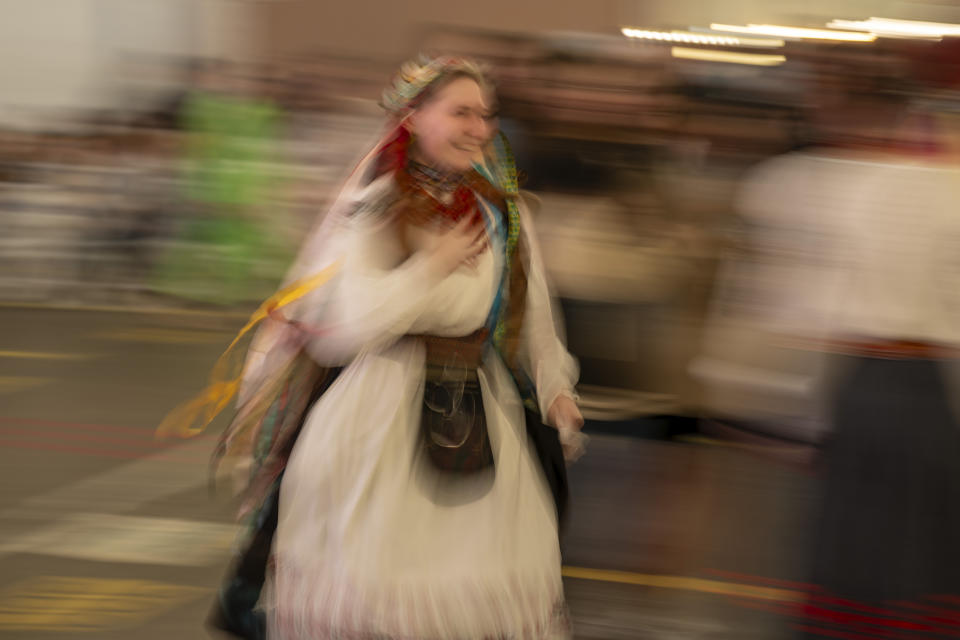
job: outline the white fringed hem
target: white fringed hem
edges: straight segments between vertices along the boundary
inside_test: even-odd
[[[363,585],[344,577],[304,571],[290,563],[278,562],[275,566],[274,578],[268,603],[269,637],[284,640],[568,640],[571,636],[569,619],[564,602],[559,569],[551,575],[521,575],[517,572],[465,579],[452,577],[447,580],[426,582],[389,580]]]

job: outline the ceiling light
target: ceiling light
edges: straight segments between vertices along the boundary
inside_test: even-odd
[[[790,39],[810,39],[855,42],[873,42],[878,37],[872,33],[863,33],[852,31],[841,31],[792,27],[773,25],[753,25],[741,26],[718,24],[711,24],[711,29],[715,31],[773,36]]]
[[[717,50],[680,47],[673,47],[671,51],[672,56],[676,58],[705,61],[762,66],[774,66],[782,64],[786,61],[786,57],[782,55],[758,54],[752,54]]]

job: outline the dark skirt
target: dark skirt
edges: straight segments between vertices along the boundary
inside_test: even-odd
[[[824,472],[819,519],[815,533],[812,581],[817,590],[806,608],[805,630],[810,637],[842,637],[844,632],[883,637],[893,629],[907,638],[960,637],[960,425],[950,408],[939,362],[927,360],[892,360],[855,357],[848,376],[837,386],[832,415],[833,431],[824,451]]]

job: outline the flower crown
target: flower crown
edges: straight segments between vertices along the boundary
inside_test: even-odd
[[[485,77],[486,73],[481,65],[469,59],[451,56],[434,57],[420,56],[418,60],[412,60],[403,64],[391,84],[383,93],[380,104],[389,113],[399,115],[414,106],[418,99],[431,84],[441,77],[451,72],[462,71],[479,78]]]

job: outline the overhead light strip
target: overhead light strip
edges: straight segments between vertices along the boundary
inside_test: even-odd
[[[850,20],[835,20],[827,24],[828,28],[868,32],[883,37],[917,38],[924,39],[939,39],[946,36],[960,36],[960,25],[956,24],[901,20],[872,17],[867,20],[854,21]]]
[[[623,27],[620,32],[625,36],[630,38],[666,42],[720,46],[754,47],[773,48],[782,47],[786,44],[783,39],[769,38],[745,38],[719,34],[705,33],[698,33],[690,31],[661,31],[641,29],[630,27]]]
[[[786,61],[786,57],[782,55],[760,54],[753,54],[718,50],[681,47],[673,47],[671,53],[673,57],[683,59],[748,65],[761,66],[776,66],[782,64]]]
[[[841,31],[825,29],[815,29],[774,25],[758,25],[752,24],[743,26],[720,24],[715,23],[710,26],[711,30],[715,31],[739,34],[761,35],[792,39],[805,39],[852,42],[874,42],[878,36],[872,33],[864,33],[853,31]]]
[[[741,42],[738,38],[729,36],[698,34],[694,33],[657,31],[638,29],[626,27],[621,29],[621,33],[629,38],[651,40],[665,42],[680,42],[692,44],[726,45],[731,46],[737,45]]]

